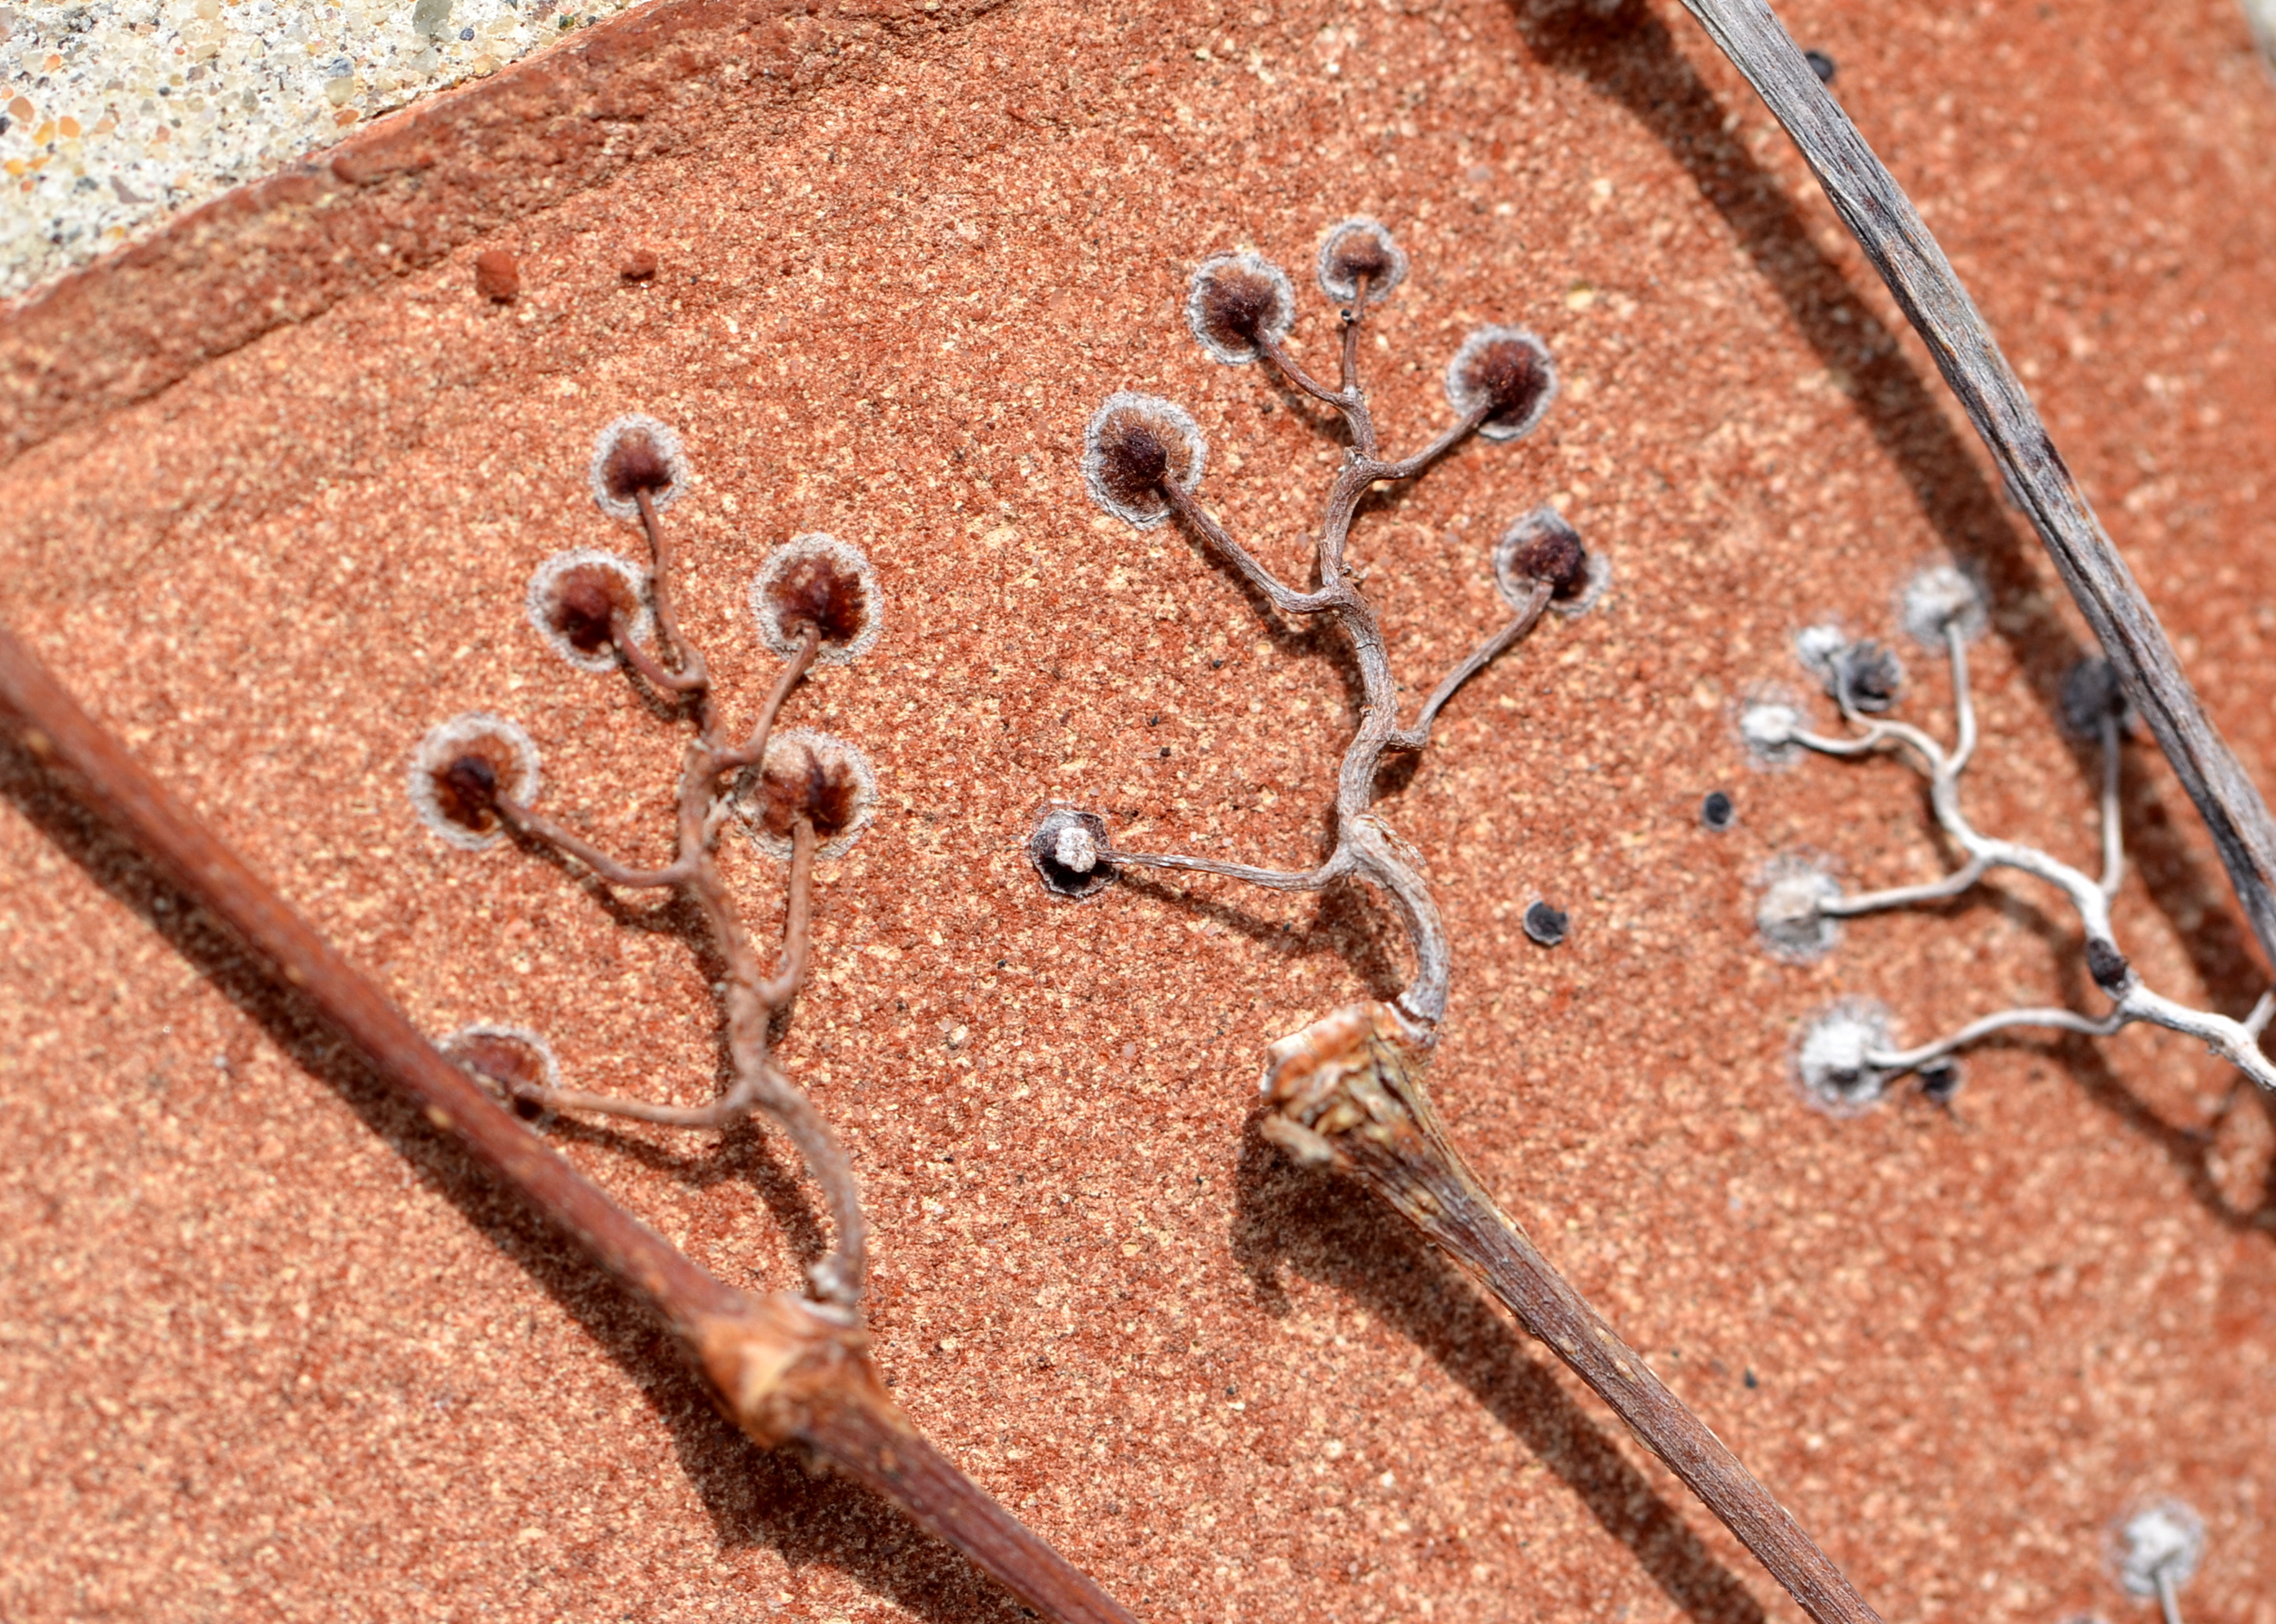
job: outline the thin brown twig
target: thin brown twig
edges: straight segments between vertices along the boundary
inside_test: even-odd
[[[1351,445],[1329,489],[1313,565],[1318,586],[1302,593],[1285,583],[1224,527],[1171,472],[1116,463],[1180,431],[1187,420],[1173,406],[1141,397],[1118,397],[1093,420],[1091,454],[1111,484],[1119,480],[1176,517],[1284,614],[1324,616],[1344,634],[1353,651],[1363,690],[1360,723],[1346,750],[1337,784],[1335,848],[1316,869],[1291,872],[1109,847],[1096,855],[1109,865],[1215,873],[1284,890],[1316,890],[1351,878],[1377,888],[1395,902],[1415,951],[1415,973],[1395,1003],[1420,1041],[1431,1042],[1445,1008],[1450,959],[1445,933],[1415,855],[1375,812],[1385,757],[1426,747],[1435,716],[1457,689],[1530,631],[1560,582],[1529,581],[1510,584],[1512,618],[1435,686],[1411,729],[1399,727],[1399,698],[1379,619],[1346,561],[1349,533],[1365,499],[1379,484],[1410,480],[1484,427],[1498,412],[1535,418],[1554,385],[1546,354],[1529,334],[1506,337],[1520,372],[1509,399],[1485,390],[1421,452],[1402,460],[1384,457],[1362,377],[1357,336],[1365,320],[1372,277],[1363,269],[1354,277],[1354,295],[1340,314],[1342,387],[1330,391],[1309,376],[1283,349],[1273,322],[1242,306],[1221,338],[1241,341],[1291,382],[1332,406],[1343,419]],[[1218,273],[1219,293],[1230,276],[1256,274],[1238,265]],[[1576,547],[1569,562],[1576,570],[1583,560]]]
[[[776,721],[822,652],[821,627],[807,623],[742,743],[727,743],[705,657],[679,625],[673,549],[660,510],[685,484],[675,437],[647,419],[612,423],[596,448],[596,497],[620,512],[628,503],[652,555],[648,599],[662,659],[642,648],[632,633],[633,611],[618,602],[606,618],[606,635],[628,674],[677,699],[694,723],[694,735],[683,753],[676,798],[677,855],[661,869],[641,869],[619,862],[488,780],[468,781],[482,805],[526,839],[568,856],[611,886],[679,890],[694,900],[726,970],[720,985],[732,1077],[725,1092],[704,1106],[684,1107],[577,1090],[477,1065],[506,1094],[542,1109],[604,1114],[675,1128],[717,1129],[763,1113],[791,1138],[823,1194],[834,1229],[829,1253],[808,1271],[816,1296],[855,1313],[865,1287],[868,1228],[852,1164],[823,1117],[770,1059],[772,1026],[787,1012],[804,983],[819,806],[793,805],[784,942],[774,970],[768,973],[720,869],[717,846],[733,776],[764,760]],[[814,774],[793,784],[811,793]]]
[[[661,1313],[746,1432],[769,1446],[796,1441],[891,1499],[1039,1610],[1070,1624],[1127,1623],[1127,1614],[925,1444],[876,1379],[859,1307],[866,1274],[867,1228],[852,1163],[821,1114],[770,1059],[770,1029],[805,981],[823,772],[813,758],[791,779],[788,892],[781,952],[769,974],[724,880],[716,853],[726,778],[764,762],[774,721],[821,652],[821,626],[808,623],[747,739],[732,746],[721,736],[707,664],[675,619],[671,545],[658,510],[685,483],[676,436],[649,419],[623,419],[604,433],[596,461],[596,500],[639,520],[651,548],[650,601],[664,660],[648,657],[630,635],[632,616],[604,579],[544,570],[562,635],[595,625],[594,592],[613,605],[598,620],[629,673],[681,699],[696,725],[683,758],[676,803],[677,857],[664,869],[640,870],[617,861],[517,799],[478,737],[445,723],[444,757],[418,769],[451,798],[432,809],[467,835],[494,818],[528,839],[569,855],[611,885],[675,888],[694,900],[727,970],[722,990],[733,1080],[709,1107],[683,1108],[536,1084],[477,1053],[455,1065],[156,783],[4,628],[0,628],[0,706],[28,751],[57,770],[94,812],[115,825],[303,992],[376,1071],[578,1240],[606,1269]],[[557,1109],[595,1111],[678,1127],[715,1128],[763,1112],[790,1137],[830,1205],[834,1233],[829,1254],[808,1272],[817,1302],[781,1294],[753,1298],[717,1280],[610,1200],[483,1091],[477,1073],[507,1096]],[[497,719],[474,716],[495,739]]]
[[[2276,963],[2276,819],[2204,711],[2153,608],[2062,459],[2028,393],[1916,208],[1836,101],[1764,0],[1683,0],[1716,44],[1748,79],[1796,145],[1835,208],[1921,336],[2035,528],[2096,638],[2204,820],[2264,952]]]

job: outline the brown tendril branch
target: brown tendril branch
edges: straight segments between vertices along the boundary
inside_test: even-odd
[[[644,870],[619,861],[500,789],[489,798],[491,810],[525,840],[562,852],[611,887],[676,889],[694,901],[725,970],[719,983],[732,1078],[724,1094],[702,1107],[676,1107],[567,1089],[523,1077],[485,1073],[514,1099],[544,1109],[602,1114],[676,1128],[717,1130],[762,1113],[789,1137],[823,1195],[833,1221],[831,1250],[809,1272],[816,1297],[851,1313],[865,1288],[868,1228],[852,1164],[823,1116],[770,1058],[772,1028],[797,998],[809,962],[812,876],[817,842],[813,808],[793,806],[783,945],[769,971],[721,872],[717,848],[734,777],[763,760],[775,722],[821,652],[821,628],[807,623],[747,736],[729,741],[703,654],[682,631],[677,615],[673,551],[656,498],[658,487],[671,491],[679,477],[667,457],[646,460],[620,447],[642,428],[616,427],[604,435],[596,465],[632,488],[609,494],[631,501],[652,556],[648,597],[662,657],[641,647],[621,606],[606,621],[608,638],[631,676],[679,703],[692,716],[695,732],[683,754],[676,795],[676,857],[664,867]]]
[[[1326,617],[1347,639],[1362,684],[1360,718],[1338,772],[1333,850],[1314,869],[1287,872],[1168,853],[1127,851],[1102,842],[1089,856],[1090,863],[1207,873],[1286,891],[1316,891],[1350,878],[1371,884],[1392,898],[1415,956],[1412,977],[1394,1002],[1416,1041],[1431,1043],[1445,1010],[1450,976],[1449,940],[1416,855],[1375,812],[1385,756],[1426,748],[1438,712],[1461,685],[1530,632],[1555,594],[1580,585],[1588,562],[1574,536],[1552,579],[1520,572],[1503,582],[1513,616],[1434,687],[1410,726],[1400,726],[1400,698],[1379,618],[1345,559],[1351,527],[1377,487],[1411,480],[1500,419],[1514,426],[1511,439],[1536,422],[1554,389],[1554,368],[1536,337],[1514,329],[1485,329],[1480,381],[1449,381],[1458,417],[1421,451],[1401,459],[1385,457],[1361,374],[1358,339],[1370,298],[1388,290],[1368,268],[1355,270],[1341,314],[1340,386],[1331,389],[1309,375],[1281,344],[1292,313],[1286,276],[1252,254],[1205,263],[1187,304],[1197,337],[1222,359],[1264,359],[1294,387],[1330,405],[1342,419],[1349,442],[1326,496],[1312,563],[1316,585],[1302,592],[1283,581],[1209,512],[1193,493],[1203,449],[1189,417],[1169,403],[1134,395],[1116,395],[1091,422],[1085,470],[1101,505],[1142,525],[1174,517],[1284,615]],[[1260,282],[1283,303],[1260,313],[1252,297]],[[1182,437],[1192,479],[1181,478],[1173,441]],[[1542,510],[1566,538],[1572,533],[1550,510]]]
[[[731,904],[711,850],[713,786],[746,755],[759,760],[775,714],[816,655],[810,636],[772,694],[756,731],[737,746],[718,740],[702,659],[681,642],[659,595],[661,639],[701,719],[680,781],[679,856],[671,869],[641,875],[554,831],[507,796],[492,796],[489,810],[603,872],[687,888],[704,910],[734,970],[728,1009],[739,1072],[732,1090],[784,1125],[839,1209],[837,1270],[816,1283],[840,1287],[817,1303],[785,1291],[754,1295],[722,1282],[632,1214],[543,1142],[460,1064],[456,1063],[90,716],[12,631],[0,624],[0,727],[62,789],[224,925],[385,1084],[549,1221],[665,1325],[735,1424],[763,1447],[793,1446],[887,1499],[1042,1615],[1060,1624],[1133,1624],[1128,1613],[930,1446],[891,1397],[876,1373],[858,1308],[862,1228],[851,1168],[819,1114],[765,1057],[765,1024],[795,992],[806,962],[809,883],[817,834],[810,819],[794,820],[792,897],[780,967],[766,977]],[[671,1121],[666,1107],[540,1089],[551,1104]],[[641,503],[663,583],[670,563],[652,508]],[[479,771],[456,786],[496,784]]]

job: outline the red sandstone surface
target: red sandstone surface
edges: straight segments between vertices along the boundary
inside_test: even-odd
[[[547,809],[618,850],[660,856],[678,738],[617,681],[573,671],[524,623],[523,583],[555,551],[636,546],[584,494],[594,431],[643,410],[684,434],[699,481],[678,508],[688,623],[742,708],[771,676],[743,593],[770,546],[825,529],[868,550],[887,595],[876,650],[812,682],[785,718],[857,740],[878,767],[884,812],[820,892],[821,971],[781,1049],[850,1143],[876,1226],[876,1338],[898,1395],[945,1450],[1147,1620],[1786,1620],[1777,1589],[1551,1360],[1364,1201],[1293,1171],[1248,1125],[1265,1043],[1397,978],[1377,904],[1167,882],[1054,905],[1019,851],[1038,804],[1078,801],[1149,844],[1294,865],[1316,857],[1348,699],[1333,646],[1271,626],[1186,537],[1102,518],[1075,468],[1084,418],[1124,386],[1178,398],[1210,439],[1208,500],[1289,574],[1335,449],[1256,374],[1210,364],[1178,317],[1189,268],[1210,251],[1254,245],[1298,275],[1308,358],[1332,330],[1306,273],[1320,230],[1362,211],[1391,222],[1415,261],[1366,351],[1394,445],[1438,425],[1445,357],[1479,322],[1529,325],[1556,351],[1566,389],[1532,438],[1468,449],[1355,533],[1405,679],[1420,689],[1496,621],[1490,543],[1516,513],[1554,499],[1617,570],[1597,613],[1548,627],[1464,692],[1386,815],[1429,858],[1458,954],[1435,1091],[1451,1129],[1506,1205],[1896,1621],[2136,1616],[2105,1564],[2110,1522],[2140,1496],[2179,1493],[2211,1528],[2192,1621],[2276,1620],[2276,1265],[2268,1116],[2221,1066],[2169,1035],[1999,1046],[1976,1055],[1954,1112],[1904,1102],[1842,1122],[1804,1108],[1785,1078],[1794,1023],[1840,993],[1879,995],[1923,1036],[2005,1001],[2091,999],[2066,919],[2020,880],[1937,913],[1863,920],[1821,965],[1777,965],[1753,941],[1750,879],[1773,853],[1811,847],[1868,885],[1937,872],[1916,781],[1893,764],[1750,770],[1731,729],[1742,694],[1797,678],[1787,639],[1814,619],[1886,634],[1900,583],[1923,560],[1969,560],[1993,586],[1969,804],[1983,826],[2089,857],[2094,769],[2052,720],[2082,630],[1927,363],[1770,120],[1675,5],[663,4],[358,137],[322,167],[249,189],[5,317],[4,613],[156,769],[434,1031],[497,1019],[546,1031],[576,1085],[701,1100],[717,1069],[705,965],[527,855],[449,850],[413,822],[403,764],[430,723],[475,707],[512,714],[544,750]],[[882,1506],[741,1442],[648,1321],[315,1039],[284,1029],[244,967],[42,802],[14,760],[0,831],[0,1613],[11,1619],[1015,1619],[1014,1608]],[[2276,98],[2227,0],[1927,8],[1808,1],[1785,10],[1967,276],[2251,772],[2274,785]],[[816,1221],[778,1140],[622,1129],[560,1132],[578,1162],[727,1279],[787,1283]],[[2266,977],[2184,798],[2144,744],[2129,751],[2121,940],[2153,985],[2240,1015]],[[1946,685],[1917,653],[1909,714],[1948,727]],[[1573,913],[1553,952],[1519,928],[1536,895]],[[750,853],[738,884],[772,918],[780,871]],[[511,301],[477,286],[486,253],[513,259]],[[1696,808],[1720,787],[1740,820],[1711,835]]]

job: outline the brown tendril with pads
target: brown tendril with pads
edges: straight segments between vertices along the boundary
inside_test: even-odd
[[[775,720],[810,666],[876,635],[874,578],[824,597],[867,605],[856,623],[807,621],[748,734],[725,731],[700,653],[680,637],[672,611],[671,551],[657,515],[686,488],[679,442],[662,425],[636,418],[611,426],[595,460],[594,494],[603,508],[642,525],[653,559],[644,599],[620,595],[611,583],[642,580],[630,564],[598,553],[563,555],[541,569],[528,595],[532,623],[573,664],[604,651],[694,721],[679,782],[676,857],[664,868],[641,871],[611,858],[534,811],[541,783],[535,745],[511,721],[474,712],[432,729],[413,754],[406,788],[421,820],[443,841],[474,851],[514,837],[567,855],[613,887],[679,888],[697,904],[728,971],[722,991],[733,1073],[726,1094],[708,1107],[684,1109],[563,1090],[551,1051],[538,1032],[494,1023],[467,1027],[437,1046],[80,707],[30,650],[0,625],[0,731],[232,931],[376,1077],[554,1226],[557,1235],[652,1311],[739,1428],[766,1448],[789,1447],[881,1494],[1056,1624],[1131,1624],[1128,1613],[931,1447],[892,1398],[872,1360],[861,1311],[865,1228],[851,1167],[827,1126],[768,1054],[769,1023],[797,993],[807,971],[813,863],[860,834],[875,789],[857,751],[842,742],[775,730]],[[701,1267],[543,1142],[526,1119],[550,1110],[599,1112],[678,1126],[713,1127],[762,1112],[789,1133],[823,1190],[835,1221],[834,1246],[811,1273],[811,1295],[738,1289]],[[759,844],[778,827],[791,871],[782,951],[764,964],[721,879],[714,843],[741,803],[756,802]],[[590,636],[605,602],[607,638]],[[653,619],[654,649],[634,634]]]
[[[1287,871],[1114,847],[1099,816],[1066,805],[1050,810],[1031,833],[1027,850],[1047,889],[1069,900],[1095,895],[1124,869],[1180,870],[1301,893],[1356,879],[1387,895],[1405,929],[1415,962],[1407,986],[1392,1002],[1354,1002],[1271,1046],[1260,1131],[1294,1159],[1359,1180],[1476,1279],[1603,1398],[1822,1624],[1878,1624],[1877,1615],[1777,1501],[1588,1305],[1483,1188],[1441,1129],[1421,1079],[1447,1007],[1451,945],[1418,858],[1374,810],[1384,758],[1427,747],[1437,715],[1462,685],[1531,631],[1545,611],[1582,614],[1604,591],[1605,567],[1552,507],[1526,513],[1501,537],[1491,562],[1512,616],[1443,678],[1405,726],[1378,619],[1344,560],[1348,532],[1377,483],[1412,480],[1469,439],[1515,440],[1539,424],[1556,391],[1554,362],[1538,337],[1518,328],[1486,327],[1470,333],[1449,361],[1444,386],[1456,420],[1405,458],[1384,454],[1360,374],[1360,332],[1369,306],[1405,276],[1407,258],[1378,222],[1352,219],[1329,230],[1316,261],[1320,286],[1342,306],[1340,374],[1333,386],[1312,375],[1285,347],[1295,313],[1287,276],[1256,253],[1217,255],[1199,267],[1185,304],[1189,329],[1208,352],[1230,365],[1260,361],[1341,416],[1349,443],[1326,497],[1309,590],[1289,586],[1246,549],[1195,497],[1207,452],[1192,417],[1167,401],[1129,393],[1113,395],[1090,420],[1083,469],[1093,500],[1137,527],[1150,528],[1174,517],[1286,616],[1325,616],[1348,639],[1361,682],[1360,717],[1338,774],[1333,850],[1313,869]]]
[[[1546,508],[1568,550],[1503,562],[1496,572],[1513,616],[1441,680],[1407,726],[1400,725],[1397,691],[1377,616],[1345,563],[1347,535],[1375,486],[1415,479],[1475,434],[1514,437],[1539,423],[1555,391],[1554,365],[1539,338],[1517,328],[1487,328],[1472,334],[1457,354],[1446,382],[1458,418],[1420,450],[1401,458],[1384,454],[1361,377],[1358,339],[1368,306],[1406,274],[1406,256],[1378,223],[1354,219],[1331,230],[1319,261],[1320,283],[1333,297],[1344,291],[1340,380],[1334,387],[1312,377],[1284,344],[1294,320],[1294,291],[1286,274],[1256,253],[1213,256],[1196,271],[1185,306],[1189,328],[1208,352],[1232,365],[1263,359],[1294,386],[1336,410],[1351,442],[1326,498],[1310,591],[1284,584],[1201,506],[1195,495],[1206,465],[1206,447],[1191,416],[1165,399],[1122,391],[1109,397],[1089,424],[1083,469],[1091,496],[1104,510],[1144,529],[1175,517],[1286,616],[1324,616],[1347,636],[1364,690],[1359,726],[1344,756],[1337,792],[1335,850],[1316,869],[1286,872],[1098,845],[1094,861],[1107,865],[1181,870],[1224,876],[1286,891],[1315,891],[1352,878],[1377,887],[1393,900],[1415,954],[1414,977],[1395,1002],[1415,1042],[1428,1046],[1445,1012],[1449,971],[1446,935],[1415,857],[1373,811],[1385,757],[1426,748],[1438,712],[1467,681],[1527,635],[1550,604],[1589,567],[1577,534]]]
[[[675,610],[674,555],[661,514],[686,491],[689,475],[678,436],[653,419],[627,417],[603,431],[591,464],[592,495],[605,513],[639,524],[649,547],[647,570],[592,549],[561,555],[539,568],[527,594],[530,622],[562,657],[583,670],[620,669],[693,725],[678,775],[672,859],[648,869],[611,856],[537,811],[536,749],[513,723],[481,713],[453,719],[431,731],[413,757],[409,792],[429,827],[451,843],[479,850],[511,835],[571,859],[611,888],[677,890],[694,903],[724,971],[717,983],[730,1074],[725,1090],[707,1104],[685,1107],[568,1089],[542,1037],[522,1028],[483,1023],[449,1039],[444,1054],[525,1118],[585,1112],[678,1128],[717,1129],[762,1115],[791,1138],[830,1211],[831,1240],[825,1255],[809,1267],[809,1295],[772,1295],[725,1311],[685,1306],[650,1282],[738,1424],[762,1444],[799,1443],[888,1495],[1050,1617],[1076,1624],[1127,1624],[1127,1615],[922,1442],[870,1364],[861,1309],[869,1233],[851,1161],[826,1121],[772,1056],[773,1028],[800,994],[809,973],[814,865],[846,851],[868,826],[877,795],[875,776],[861,752],[845,740],[777,722],[815,665],[854,660],[878,638],[881,596],[874,571],[860,551],[827,535],[801,535],[771,552],[749,590],[757,631],[785,662],[747,731],[728,728],[703,655],[681,632]],[[753,937],[720,871],[719,836],[737,820],[760,850],[788,865],[782,942],[770,959]]]
[[[453,822],[494,819],[527,841],[561,852],[615,888],[679,890],[694,902],[725,967],[721,993],[732,1079],[725,1093],[706,1105],[684,1107],[535,1084],[520,1075],[485,1074],[515,1101],[551,1110],[596,1113],[677,1127],[716,1129],[762,1114],[789,1136],[818,1183],[833,1219],[832,1245],[810,1273],[816,1299],[851,1312],[864,1289],[867,1228],[849,1162],[827,1123],[770,1057],[771,1026],[795,999],[808,972],[812,869],[819,850],[851,831],[874,788],[850,744],[808,745],[800,762],[769,751],[778,715],[825,648],[842,649],[875,626],[875,578],[829,553],[801,555],[795,603],[823,603],[828,613],[802,615],[796,643],[748,731],[737,736],[725,729],[704,658],[681,634],[673,606],[672,553],[661,516],[687,485],[686,458],[676,434],[653,419],[633,415],[611,423],[600,435],[590,468],[593,496],[604,511],[638,520],[651,552],[643,599],[636,571],[603,554],[566,554],[542,567],[530,590],[531,619],[579,666],[604,651],[663,698],[683,707],[695,725],[679,770],[673,860],[649,869],[618,860],[547,817],[498,776],[497,745],[476,734],[457,751],[422,749],[421,761],[435,759],[433,799]],[[727,888],[718,864],[717,836],[740,802],[757,801],[790,865],[783,944],[767,964]],[[654,623],[653,649],[633,634],[645,621]]]

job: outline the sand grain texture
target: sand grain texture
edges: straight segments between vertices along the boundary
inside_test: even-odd
[[[684,434],[699,480],[671,519],[688,567],[684,618],[746,714],[772,671],[744,590],[769,547],[808,530],[859,543],[885,593],[884,635],[850,667],[824,670],[785,719],[856,741],[877,766],[884,809],[854,853],[823,870],[821,980],[781,1044],[850,1145],[869,1192],[879,1356],[898,1395],[952,1456],[1147,1620],[1709,1620],[1792,1616],[1775,1587],[1537,1349],[1390,1221],[1294,1172],[1248,1127],[1265,1042],[1398,974],[1367,899],[1148,884],[1059,906],[1020,851],[1035,809],[1066,799],[1157,847],[1297,865],[1316,851],[1348,721],[1334,651],[1263,621],[1176,531],[1104,520],[1076,466],[1089,412],[1111,390],[1172,396],[1211,445],[1206,500],[1286,572],[1335,453],[1256,370],[1207,361],[1178,314],[1190,267],[1255,245],[1303,290],[1302,355],[1328,355],[1309,256],[1329,223],[1354,212],[1389,221],[1415,272],[1369,337],[1379,414],[1395,446],[1443,421],[1445,358],[1470,326],[1525,325],[1551,345],[1567,388],[1543,428],[1515,446],[1471,446],[1354,535],[1403,675],[1418,690],[1496,623],[1487,557],[1512,517],[1553,499],[1616,570],[1589,616],[1549,626],[1450,708],[1438,743],[1384,812],[1427,857],[1457,938],[1453,1002],[1433,1085],[1451,1129],[1551,1256],[1778,1492],[1893,1620],[2135,1617],[2104,1561],[2110,1521],[2138,1495],[2182,1494],[2206,1515],[2212,1552],[2186,1596],[2192,1620],[2276,1620],[2270,1119],[2190,1046],[2158,1033],[1975,1056],[1955,1114],[1896,1105],[1836,1123],[1804,1109],[1784,1077],[1797,1020],[1843,992],[1924,1035],[1999,1001],[2090,996],[2065,921],[2020,881],[1937,915],[1863,920],[1807,969],[1756,949],[1749,882],[1779,851],[1834,853],[1856,883],[1931,872],[1914,781],[1892,766],[1750,769],[1733,733],[1734,706],[1759,684],[1799,683],[1786,641],[1800,624],[1893,631],[1893,594],[1925,561],[1974,563],[1996,595],[1978,651],[1981,822],[2075,859],[2093,850],[2091,765],[2054,730],[2078,626],[1930,370],[1771,122],[1674,7],[654,7],[383,124],[317,172],[266,183],[18,312],[1,338],[6,611],[85,700],[420,1019],[524,1023],[546,1031],[574,1085],[694,1100],[715,1086],[708,971],[670,929],[613,920],[558,869],[513,850],[447,850],[413,821],[406,756],[433,722],[503,712],[545,753],[542,805],[633,857],[659,857],[678,742],[618,682],[572,670],[522,617],[523,585],[542,559],[580,546],[633,552],[584,493],[594,432],[628,410]],[[0,1613],[11,1620],[1017,1618],[892,1513],[741,1443],[655,1331],[317,1041],[284,1031],[227,951],[73,832],[7,760],[0,822]],[[1922,204],[2008,346],[2221,725],[2264,784],[2276,782],[2276,102],[2232,7],[2061,2],[1963,16],[1882,4],[1792,7],[1795,34],[1840,63],[1836,89]],[[562,1142],[637,1211],[730,1280],[786,1282],[814,1237],[807,1195],[775,1140],[572,1129]],[[2145,976],[2242,1013],[2257,967],[2187,802],[2141,746],[2130,759],[2122,939]],[[778,910],[779,871],[755,853],[737,881],[756,917]],[[1911,653],[1914,714],[1945,726],[1945,688]],[[1573,915],[1554,950],[1521,928],[1541,895]],[[510,302],[476,287],[485,252],[513,256]],[[1730,791],[1738,823],[1712,835],[1696,820],[1709,790]]]

